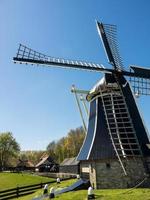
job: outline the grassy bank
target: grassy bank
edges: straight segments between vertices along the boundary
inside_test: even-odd
[[[96,190],[95,193],[96,199],[103,200],[150,200],[150,189],[136,189],[131,192],[128,193],[127,190]],[[83,190],[79,191],[71,192],[64,194],[60,195],[57,199],[66,200],[73,200],[71,199],[80,200],[86,200],[87,198],[87,191]]]
[[[31,174],[23,173],[11,173],[7,172],[9,173],[0,173],[0,190],[6,190],[4,189],[14,188],[18,186],[22,186],[36,184],[43,182],[45,182],[50,181],[55,179],[53,179],[45,177],[37,176]]]
[[[130,191],[129,189],[115,189],[113,190],[95,190],[96,199],[103,200],[150,200],[150,189],[135,189]],[[3,189],[16,187],[18,185],[20,186],[34,184],[49,181],[54,179],[37,176],[27,174],[7,173],[0,173],[0,190],[4,190]],[[87,198],[87,190],[82,190],[78,191],[75,191],[66,193],[56,196],[56,198],[54,199],[63,200],[86,200]],[[49,187],[54,187],[55,189],[67,187],[69,186],[77,180],[75,179],[61,182],[59,185],[55,183],[50,184]],[[43,190],[39,189],[38,191],[33,194],[18,198],[15,199],[18,200],[33,200],[31,199],[37,196],[41,196],[43,192]],[[44,200],[48,200],[50,198],[48,198]]]
[[[115,189],[111,190],[106,189],[104,190],[95,190],[96,199],[103,200],[142,200],[150,200],[150,189],[136,189],[132,190],[126,189]],[[74,191],[62,194],[55,197],[55,199],[62,200],[86,200],[87,198],[87,190],[81,190],[79,191]],[[41,190],[39,190],[35,193],[34,194],[19,198],[18,200],[33,200],[31,199],[35,197],[41,195],[43,191]],[[60,184],[59,186],[57,184],[53,184],[49,187],[53,187],[52,186],[56,189],[56,188],[61,187],[66,187],[72,184],[75,180],[68,180],[70,181],[65,181]],[[44,200],[48,200],[50,198],[48,198]]]

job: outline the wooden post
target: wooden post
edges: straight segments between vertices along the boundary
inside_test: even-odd
[[[19,187],[17,186],[16,191],[17,199],[19,196]]]

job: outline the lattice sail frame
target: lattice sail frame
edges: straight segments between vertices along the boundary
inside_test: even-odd
[[[116,70],[121,71],[123,70],[123,62],[119,52],[119,49],[117,39],[117,26],[115,25],[108,24],[104,24],[97,22],[97,26],[98,32],[102,41],[106,54],[107,57],[109,62]]]
[[[134,94],[138,97],[141,95],[150,95],[150,78],[144,78],[136,76],[132,77],[130,77],[129,80],[131,85],[133,89]],[[130,71],[132,71],[132,68],[130,68]],[[146,71],[145,73],[147,73]]]
[[[117,27],[116,25],[104,24],[103,27],[104,25],[104,30],[105,30],[108,41],[109,44],[112,51],[112,52],[116,66],[120,69],[122,70],[123,68],[123,64],[122,57],[120,56],[118,43],[117,40]]]
[[[105,70],[104,66],[103,65],[90,62],[80,61],[76,61],[67,59],[59,58],[48,56],[44,54],[38,52],[32,49],[27,47],[27,46],[20,44],[18,50],[16,57],[14,58],[14,62],[26,63],[26,64],[30,63],[31,64],[35,64],[40,65],[38,64],[45,65],[52,65],[64,67],[64,68],[68,68],[68,67],[83,70],[95,71],[100,70]]]

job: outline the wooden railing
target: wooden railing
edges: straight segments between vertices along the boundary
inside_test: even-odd
[[[44,188],[42,187],[46,184],[54,183],[56,181],[49,181],[51,182],[46,182],[38,184],[31,185],[19,187],[14,188],[1,191],[0,192],[0,200],[5,200],[10,199],[17,198],[21,196],[30,194],[34,193],[37,189]]]

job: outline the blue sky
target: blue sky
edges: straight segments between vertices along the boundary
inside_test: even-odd
[[[147,67],[150,65],[149,57],[150,43],[150,11],[149,13],[150,4],[149,0],[142,1],[138,0],[97,0],[93,1],[89,0],[11,0],[0,0],[0,114],[0,132],[7,131],[11,131],[18,142],[20,143],[22,150],[38,149],[45,149],[48,143],[53,140],[56,140],[66,135],[69,130],[78,127],[82,124],[75,102],[74,97],[70,91],[71,85],[74,84],[79,88],[89,90],[100,78],[102,74],[70,70],[39,67],[14,64],[11,60],[16,54],[19,43],[22,43],[36,50],[51,56],[96,62],[108,66],[106,57],[95,26],[95,19],[103,21],[105,23],[116,24],[118,28],[118,37],[120,50],[126,70],[130,64],[135,64]],[[149,105],[150,97],[142,97],[138,100],[147,126],[150,131]]]

